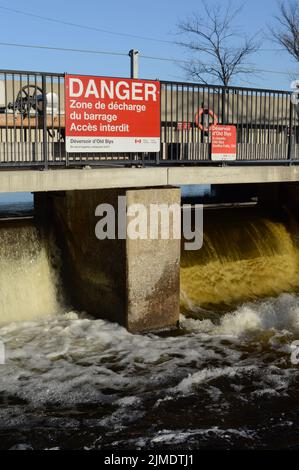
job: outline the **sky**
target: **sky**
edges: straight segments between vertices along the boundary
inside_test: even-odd
[[[112,1],[90,0],[52,0],[48,3],[37,0],[16,0],[10,1],[0,0],[0,16],[1,22],[0,43],[8,43],[115,52],[125,54],[131,49],[137,49],[144,55],[172,59],[187,60],[192,56],[175,43],[183,39],[177,33],[177,23],[202,9],[201,0],[153,0],[149,1],[135,0],[116,0]],[[271,41],[267,26],[271,24],[278,9],[276,0],[237,0],[230,2],[234,7],[244,5],[236,23],[242,34],[253,35],[260,33],[262,50],[251,57],[250,61],[255,68],[274,71],[270,73],[263,72],[257,75],[248,77],[246,83],[236,79],[235,85],[289,90],[291,81],[290,72],[293,78],[299,78],[299,67],[286,52],[278,51],[279,47]],[[107,55],[13,47],[0,45],[1,69],[76,73],[124,77],[128,77],[130,73],[129,56]],[[138,75],[142,78],[181,81],[187,80],[185,73],[177,62],[140,58]],[[2,9],[1,7],[22,11],[28,14],[46,17],[69,23],[74,23],[111,32],[97,31],[59,23]],[[11,202],[12,195],[0,195],[0,201]],[[143,39],[139,36],[155,39],[155,40]],[[26,195],[19,195],[22,201]],[[226,4],[226,0],[218,1]],[[132,35],[140,37],[127,37]]]
[[[141,0],[115,0],[110,2],[98,0],[52,0],[48,3],[37,0],[16,0],[10,1],[0,0],[0,14],[1,21],[0,42],[68,48],[118,52],[126,54],[133,48],[148,56],[185,60],[190,59],[190,54],[175,43],[182,39],[177,33],[177,25],[179,21],[201,10],[201,0],[153,0],[145,2]],[[233,6],[244,5],[236,23],[240,28],[241,34],[251,34],[261,33],[263,50],[251,57],[250,61],[256,68],[276,71],[282,73],[261,73],[247,79],[247,83],[236,80],[234,84],[239,85],[289,90],[291,79],[287,72],[299,73],[299,66],[285,52],[277,51],[279,47],[268,38],[267,25],[271,24],[273,17],[277,11],[277,0],[236,0],[231,2]],[[130,72],[129,56],[102,55],[74,52],[41,50],[12,47],[0,45],[1,69],[26,70],[77,73],[128,77]],[[140,57],[139,76],[143,78],[185,81],[186,76],[179,64],[173,61],[151,60]],[[5,10],[1,7],[19,10],[30,14],[43,16],[105,30],[117,33],[113,34],[107,32],[95,31],[58,23]],[[161,40],[156,41],[124,36],[128,34]]]

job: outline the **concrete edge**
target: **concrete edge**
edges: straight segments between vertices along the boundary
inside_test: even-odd
[[[128,188],[191,185],[262,183],[287,182],[299,182],[299,166],[239,166],[199,167],[181,166],[178,167],[120,168],[77,169],[35,170],[6,170],[0,171],[0,193],[19,192],[36,192],[59,191],[97,189]]]

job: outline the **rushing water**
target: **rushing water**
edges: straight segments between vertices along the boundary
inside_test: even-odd
[[[90,319],[86,313],[68,311],[57,293],[57,273],[49,262],[48,251],[33,222],[5,223],[0,230],[0,319],[0,338],[5,345],[6,363],[0,366],[0,448],[34,449],[57,448],[118,449],[155,449],[268,448],[299,448],[299,411],[298,407],[299,367],[291,359],[295,350],[294,341],[299,339],[299,297],[295,292],[298,287],[298,265],[296,229],[281,217],[269,219],[247,211],[239,225],[240,214],[207,219],[204,247],[200,254],[184,254],[182,261],[182,305],[181,328],[173,333],[133,335],[120,326],[101,320]]]
[[[181,318],[182,333],[170,336],[132,335],[123,328],[105,321],[88,319],[73,313],[33,322],[8,324],[0,329],[0,335],[6,346],[6,365],[0,367],[0,448],[84,448],[144,449],[171,448],[175,445],[177,449],[212,448],[248,448],[299,447],[299,419],[298,402],[299,368],[291,363],[292,341],[299,337],[299,297],[285,293],[277,298],[245,305],[230,313],[224,314],[219,322]]]

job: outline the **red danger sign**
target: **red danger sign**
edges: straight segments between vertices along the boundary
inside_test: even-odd
[[[210,127],[211,135],[211,160],[215,161],[236,160],[237,149],[236,136],[236,126],[228,125],[214,125]]]
[[[156,81],[151,81],[135,79],[125,79],[89,76],[65,75],[65,104],[66,152],[156,152],[160,150],[160,83]]]

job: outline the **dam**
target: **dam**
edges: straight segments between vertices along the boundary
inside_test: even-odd
[[[68,309],[83,310],[95,317],[126,324],[125,287],[122,283],[123,270],[122,247],[114,247],[109,258],[103,255],[110,247],[99,241],[99,248],[90,248],[92,241],[88,231],[94,236],[91,224],[84,214],[74,220],[70,217],[67,221],[60,215],[62,195],[58,195],[59,207],[54,209],[60,214],[59,231],[46,227],[37,209],[28,220],[21,217],[2,218],[0,226],[1,292],[1,325],[15,320],[22,321],[51,317]],[[280,294],[284,292],[296,292],[299,287],[298,221],[296,215],[286,206],[264,207],[258,203],[230,205],[204,205],[204,237],[202,249],[194,251],[185,251],[183,242],[180,257],[178,288],[173,294],[179,297],[179,311],[200,318],[209,317],[210,312],[222,314],[242,303]],[[111,258],[113,268],[119,277],[106,274],[103,264],[109,264]],[[84,198],[96,198],[88,192],[80,197],[80,204],[84,204]],[[142,257],[147,270],[152,259]],[[68,234],[70,230],[77,234],[78,240]],[[176,325],[177,317],[173,317],[172,324]],[[157,316],[158,307],[154,305],[154,311]],[[172,304],[166,306],[171,313]]]
[[[154,331],[178,325],[180,310],[205,311],[213,308],[226,309],[240,302],[291,291],[297,287],[297,223],[296,216],[299,186],[299,125],[298,108],[290,93],[285,91],[216,86],[174,82],[164,82],[92,77],[86,84],[88,93],[83,94],[86,78],[59,74],[2,70],[0,74],[0,192],[5,193],[30,192],[34,195],[34,217],[32,221],[6,221],[1,225],[2,305],[0,321],[14,320],[7,305],[11,303],[13,312],[20,310],[15,303],[25,304],[23,320],[42,312],[47,316],[67,305],[77,310],[124,325],[132,332]],[[186,185],[211,185],[218,197],[218,202],[223,198],[256,203],[254,207],[210,210],[208,203],[204,210],[203,248],[195,252],[183,251],[183,241],[172,236],[145,241],[142,237],[98,240],[95,236],[96,208],[103,203],[111,205],[119,225],[118,198],[124,197],[127,205],[142,205],[148,210],[153,205],[181,206],[180,187]],[[144,108],[130,111],[130,118],[123,117],[123,107],[118,106],[113,120],[120,124],[122,119],[129,119],[128,130],[139,120],[146,125],[140,130],[134,127],[135,137],[95,138],[94,127],[81,115],[71,112],[73,101],[90,110],[97,109],[100,121],[111,104],[93,100],[99,97],[94,83],[101,83],[102,99],[137,100]],[[26,302],[27,283],[38,291]],[[81,133],[73,134],[72,119],[80,124]],[[127,213],[123,231],[133,223]],[[160,218],[157,229],[161,236],[163,222]],[[115,88],[119,98],[109,96]],[[140,225],[148,223],[141,217]],[[143,105],[143,89],[146,97]]]
[[[14,71],[0,71],[0,193],[13,195],[31,193],[34,202],[0,206],[0,342],[5,348],[5,364],[0,364],[0,447],[7,449],[45,449],[158,450],[233,449],[298,448],[299,432],[297,407],[299,375],[296,345],[299,339],[299,190],[298,117],[289,92],[168,82],[160,82],[161,95],[159,151],[68,152],[66,148],[65,75]],[[168,222],[183,235],[178,239],[174,232],[163,238],[165,222],[161,214],[156,226],[158,236],[151,240],[142,237],[142,228],[149,229],[147,214],[151,207],[173,207]],[[211,131],[216,114],[219,125],[236,130],[236,141],[213,160]],[[202,216],[202,245],[196,250],[187,250],[188,230],[184,232],[184,212],[190,215],[189,235],[195,233],[197,209]],[[132,145],[157,145],[157,136],[136,135]],[[130,208],[144,208],[135,221],[138,237],[124,237],[134,222]],[[108,238],[97,239],[96,228],[99,221]],[[109,227],[122,236],[110,237]],[[196,189],[195,196],[190,191],[194,184]]]
[[[298,367],[291,362],[293,343],[299,339],[299,315],[298,300],[299,278],[298,224],[296,197],[297,187],[285,182],[282,186],[269,184],[269,192],[258,186],[246,187],[246,193],[232,187],[213,187],[209,194],[194,199],[203,203],[204,233],[203,247],[197,251],[185,251],[182,242],[179,287],[171,292],[176,298],[162,298],[164,306],[178,301],[180,328],[144,330],[144,324],[127,324],[124,281],[110,271],[111,265],[124,276],[123,267],[124,245],[110,247],[99,242],[99,248],[89,249],[94,210],[77,214],[77,207],[86,207],[86,200],[100,200],[98,190],[85,190],[65,195],[58,192],[35,197],[35,207],[12,216],[12,208],[2,215],[0,223],[0,338],[5,346],[6,364],[0,366],[0,420],[1,448],[23,449],[66,448],[111,449],[135,448],[155,450],[185,448],[187,439],[189,449],[238,449],[297,446],[298,436],[297,399],[298,391]],[[147,258],[139,253],[138,257],[150,270],[153,254],[147,251]],[[158,305],[152,303],[151,317],[160,319]],[[162,286],[164,296],[168,295],[168,283]],[[148,307],[142,314],[142,321],[148,314]],[[176,326],[177,316],[170,318]],[[142,278],[138,278],[139,284],[143,290]],[[163,251],[160,246],[158,263]],[[110,194],[111,203],[116,194]],[[195,204],[190,197],[188,203]]]

